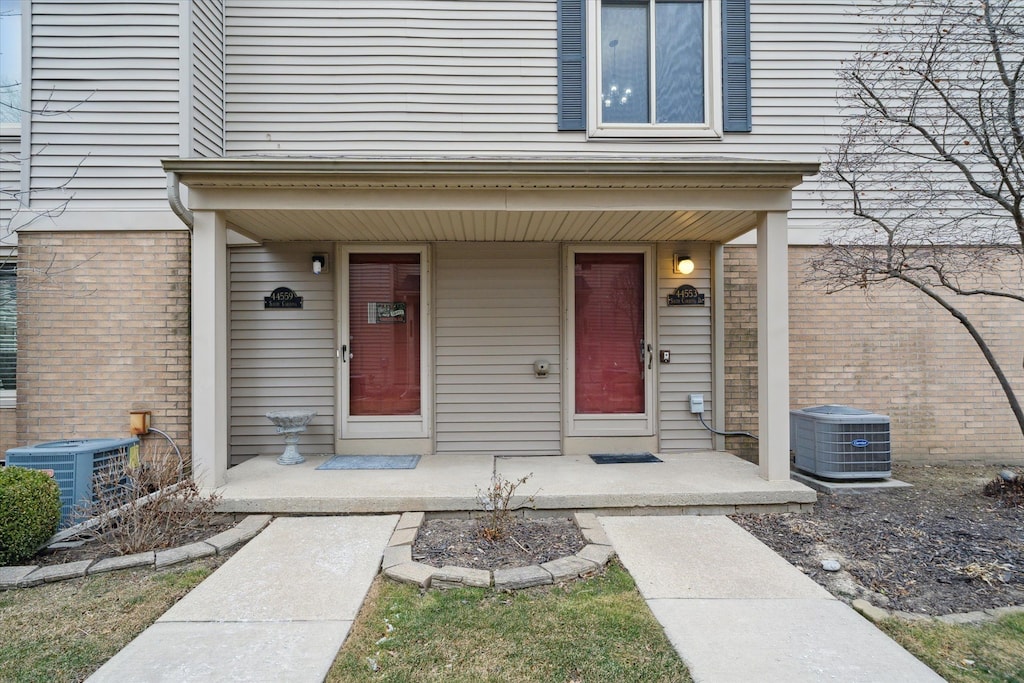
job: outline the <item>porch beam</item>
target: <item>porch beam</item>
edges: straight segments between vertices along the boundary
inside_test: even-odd
[[[473,187],[444,188],[321,188],[229,187],[221,188],[193,187],[190,192],[191,209],[222,210],[293,210],[297,207],[310,211],[500,211],[524,212],[545,211],[781,211],[790,209],[791,195],[789,188],[760,188],[739,185],[731,188],[569,188],[556,190],[538,189],[497,189]]]
[[[227,310],[227,271],[226,226],[223,217],[214,212],[198,210],[194,212],[192,235],[191,309],[192,316],[192,470],[197,483],[205,490],[226,484],[228,446],[227,425],[228,421]]]
[[[759,464],[761,477],[769,481],[789,480],[789,410],[790,400],[789,391],[788,228],[787,213],[783,211],[767,211],[759,215],[757,231],[757,306],[759,437]]]

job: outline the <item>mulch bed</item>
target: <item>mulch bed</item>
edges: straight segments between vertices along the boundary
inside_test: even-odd
[[[61,564],[83,560],[96,560],[118,555],[107,544],[97,540],[90,540],[76,547],[53,549],[45,548],[31,558],[20,564],[46,566]],[[181,534],[176,545],[184,545],[194,542],[201,541],[233,527],[237,520],[233,514],[216,514],[211,520],[209,524],[194,529],[186,533]]]
[[[913,488],[884,490],[871,493],[820,495],[811,514],[741,515],[733,519],[834,594],[848,598],[863,598],[883,608],[937,615],[1024,604],[1024,510],[1013,496],[985,496],[985,489],[1001,469],[996,467],[902,467],[895,470],[893,477],[914,484]],[[820,568],[824,559],[838,559],[843,570],[833,573]]]
[[[447,565],[486,570],[502,569],[539,564],[574,554],[584,547],[585,542],[574,522],[568,519],[554,518],[530,519],[516,518],[510,523],[506,538],[493,541],[486,539],[482,532],[483,523],[478,519],[434,519],[423,522],[412,550],[413,560],[439,568]]]

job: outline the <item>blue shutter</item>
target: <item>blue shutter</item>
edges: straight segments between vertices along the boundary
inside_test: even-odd
[[[723,0],[723,111],[724,131],[729,132],[750,132],[752,127],[751,114],[750,18],[750,0]]]
[[[585,0],[558,0],[557,12],[558,52],[557,56],[558,72],[558,130],[586,130],[586,63]]]

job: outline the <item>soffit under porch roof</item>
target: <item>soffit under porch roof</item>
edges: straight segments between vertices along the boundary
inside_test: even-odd
[[[817,171],[817,163],[717,158],[587,158],[569,159],[505,158],[329,159],[233,158],[164,160],[172,195],[180,182],[189,188],[188,209],[218,211],[232,229],[259,241],[345,241],[349,242],[520,241],[618,242],[623,241],[730,241],[756,227],[760,211],[788,211],[792,188]]]

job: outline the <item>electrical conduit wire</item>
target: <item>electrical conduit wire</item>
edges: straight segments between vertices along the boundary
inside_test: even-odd
[[[713,428],[706,423],[703,417],[703,413],[697,413],[697,414],[702,425],[709,431],[715,434],[723,436],[742,436],[757,440],[759,440],[757,436],[748,432],[740,431],[720,431]]]
[[[180,450],[168,434],[156,428],[150,427],[149,431],[159,434],[165,438],[171,445],[176,453],[179,461],[177,483],[181,483],[183,479],[184,463]]]

